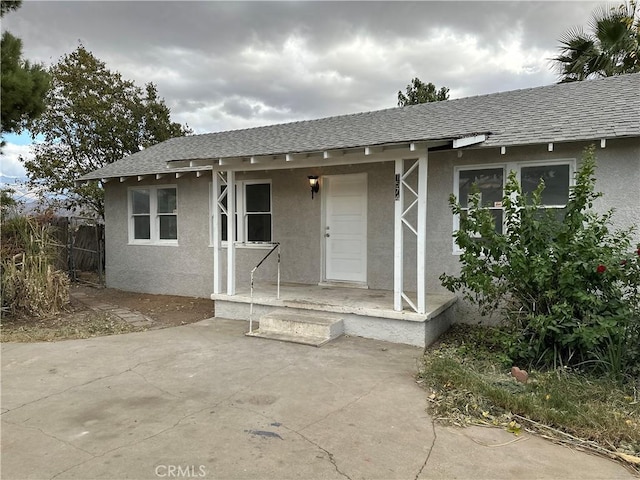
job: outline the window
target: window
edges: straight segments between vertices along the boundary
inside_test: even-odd
[[[558,164],[556,165],[523,166],[520,170],[520,180],[523,193],[530,198],[532,194],[538,186],[542,179],[545,183],[545,187],[542,193],[542,202],[546,208],[564,208],[568,202],[569,194],[569,188],[571,177],[570,164]]]
[[[131,188],[129,196],[130,221],[129,230],[129,243],[142,243],[147,244],[160,243],[177,244],[177,189],[173,186],[148,186],[150,187]]]
[[[132,212],[133,232],[133,239],[150,239],[150,208],[149,189],[143,190],[132,190],[131,193]]]
[[[246,242],[271,242],[271,184],[262,184],[245,184],[245,230]]]
[[[502,233],[504,219],[502,201],[507,173],[512,170],[516,171],[523,193],[530,199],[532,194],[538,186],[541,179],[545,181],[545,188],[542,193],[543,208],[563,210],[569,199],[569,189],[572,184],[575,160],[560,160],[551,162],[537,163],[533,162],[492,166],[462,167],[456,168],[454,182],[454,192],[462,207],[462,216],[467,213],[473,184],[479,189],[481,206],[489,208],[494,217],[496,232]],[[456,215],[454,219],[454,230],[459,229],[459,219]],[[454,251],[459,252],[459,248],[454,243]]]
[[[497,232],[501,233],[503,220],[502,202],[504,182],[504,169],[501,167],[497,168],[490,168],[467,170],[460,170],[458,180],[459,189],[458,198],[463,209],[463,215],[468,211],[470,196],[472,192],[472,187],[475,183],[480,193],[480,202],[481,206],[489,208],[494,217]]]
[[[175,188],[157,188],[157,208],[158,222],[159,240],[177,240],[177,196]]]
[[[236,202],[236,241],[243,243],[267,243],[272,241],[272,218],[271,185],[269,181],[259,180],[261,181],[237,181],[234,189]],[[221,240],[226,242],[228,238],[227,221],[227,214],[221,213]],[[216,199],[212,198],[211,204],[212,214],[215,214],[215,205]],[[226,196],[221,200],[222,206],[227,207],[227,200]],[[226,187],[221,187],[220,195]]]

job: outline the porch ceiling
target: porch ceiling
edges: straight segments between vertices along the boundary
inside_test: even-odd
[[[215,171],[240,170],[266,170],[300,168],[349,164],[382,162],[395,160],[401,158],[416,158],[421,151],[457,148],[458,137],[434,141],[414,142],[380,145],[363,146],[355,148],[283,153],[279,154],[188,160],[167,161],[167,167],[170,171],[211,167]],[[486,140],[485,135],[468,137],[469,142],[462,147]]]

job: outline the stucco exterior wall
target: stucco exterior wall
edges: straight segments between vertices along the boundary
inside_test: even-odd
[[[312,200],[307,177],[312,174],[318,176],[360,173],[367,172],[369,197],[367,205],[368,255],[369,288],[388,288],[389,264],[392,270],[393,250],[389,247],[393,241],[393,222],[394,170],[392,162],[374,164],[352,165],[307,169],[298,169],[240,173],[236,175],[236,180],[270,179],[272,184],[273,240],[281,243],[281,273],[283,282],[317,284],[323,280],[322,245],[323,240],[322,221],[323,204],[322,199],[322,187]],[[239,246],[236,251],[236,285],[248,285],[251,270],[267,252],[264,248]],[[256,273],[256,280],[275,281],[276,275],[275,253]],[[222,253],[222,265],[226,270],[226,247]]]
[[[604,194],[601,198],[597,199],[593,208],[600,212],[606,211],[610,208],[614,208],[613,220],[618,228],[628,228],[635,224],[640,230],[640,140],[619,140],[608,141],[606,149],[597,149],[596,189]],[[635,231],[636,242],[640,242],[640,231]]]
[[[131,291],[159,294],[169,294],[198,297],[209,297],[213,283],[213,262],[209,244],[209,206],[208,202],[210,178],[196,178],[195,173],[179,179],[165,177],[157,181],[146,181],[136,182],[135,179],[120,183],[116,180],[107,183],[105,190],[105,222],[106,240],[105,244],[106,280],[108,287]],[[128,188],[149,185],[164,185],[167,184],[176,185],[178,198],[177,206],[178,238],[178,245],[133,245],[128,243]]]
[[[428,193],[427,272],[427,291],[436,293],[445,291],[438,278],[442,273],[453,274],[459,273],[459,256],[453,252],[453,219],[448,206],[448,197],[453,192],[454,168],[460,166],[490,164],[501,164],[564,159],[575,159],[577,169],[581,162],[583,150],[587,143],[576,143],[572,144],[555,144],[552,152],[547,151],[547,144],[509,149],[501,156],[499,149],[483,150],[466,150],[460,159],[456,152],[444,152],[431,154],[429,162]],[[616,210],[613,219],[615,228],[627,228],[634,224],[640,225],[640,153],[640,139],[622,139],[620,140],[608,140],[604,149],[597,147],[596,152],[597,164],[596,179],[596,189],[604,194],[593,207],[602,213],[612,207]],[[458,311],[456,321],[476,322],[482,319],[476,309],[460,299],[457,305]],[[640,243],[640,232],[636,232],[636,238]]]
[[[209,239],[209,192],[211,180],[209,174],[196,179],[195,174],[187,174],[179,179],[137,182],[133,179],[123,183],[113,181],[106,184],[106,276],[108,286],[133,291],[207,297],[213,290],[213,254]],[[301,169],[237,172],[236,180],[270,179],[272,186],[273,240],[282,243],[282,282],[316,284],[322,280],[322,199],[323,189],[311,200],[307,175],[332,175],[366,172],[368,177],[368,287],[376,289],[393,289],[394,162]],[[453,219],[448,206],[448,199],[453,190],[455,166],[502,164],[575,158],[578,164],[585,144],[555,144],[553,153],[544,145],[507,149],[505,156],[497,149],[469,149],[459,158],[456,152],[433,152],[429,154],[427,241],[427,290],[436,294],[444,291],[438,278],[444,272],[451,274],[459,271],[458,256],[453,251]],[[639,222],[640,200],[640,139],[608,140],[605,149],[598,148],[597,188],[605,194],[595,205],[601,211],[616,207],[615,223],[623,228]],[[178,246],[128,245],[127,188],[134,186],[174,183],[178,189]],[[238,288],[248,289],[250,269],[267,253],[263,247],[237,248],[236,254]],[[415,290],[415,246],[407,240],[404,259],[407,270],[405,290]],[[275,255],[258,271],[257,279],[275,281]],[[223,278],[226,271],[226,248],[221,251]],[[469,313],[458,316],[457,320],[473,317]],[[466,307],[461,304],[458,312],[467,312]]]
[[[130,291],[203,297],[207,297],[213,292],[213,251],[210,245],[209,195],[211,179],[208,175],[197,178],[193,173],[177,179],[116,182],[108,182],[105,192],[106,249],[106,278],[108,286]],[[392,162],[385,163],[321,168],[244,172],[236,173],[236,181],[263,179],[270,179],[272,187],[272,206],[273,240],[281,243],[281,273],[283,282],[318,284],[322,279],[322,190],[312,200],[307,175],[343,174],[367,172],[369,191],[373,192],[368,201],[368,268],[370,288],[390,288],[388,271],[392,271],[393,213],[394,178]],[[128,243],[128,188],[149,185],[163,185],[169,183],[178,187],[178,245],[136,245]],[[236,283],[239,288],[248,289],[251,270],[269,250],[261,246],[239,246],[236,250]],[[276,257],[274,253],[256,273],[256,281],[276,281]],[[226,283],[226,247],[221,250],[222,280]]]

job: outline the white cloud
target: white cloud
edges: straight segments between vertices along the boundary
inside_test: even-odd
[[[20,179],[26,178],[26,172],[23,165],[18,158],[22,156],[25,160],[31,158],[30,145],[18,145],[8,142],[2,149],[2,153],[0,156],[0,176],[5,177]]]
[[[337,2],[24,2],[21,8],[3,17],[3,26],[23,40],[25,58],[50,64],[76,48],[79,40],[111,69],[141,85],[153,80],[177,122],[188,123],[196,134],[394,107],[398,90],[403,90],[413,77],[450,88],[452,98],[549,84],[557,80],[547,60],[554,56],[558,38],[574,25],[585,25],[598,2],[579,1]]]

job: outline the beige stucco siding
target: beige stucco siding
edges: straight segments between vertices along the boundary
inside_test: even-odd
[[[213,264],[208,239],[209,231],[208,210],[209,180],[191,175],[178,179],[165,177],[157,181],[146,181],[136,182],[135,179],[120,183],[116,179],[106,185],[105,194],[106,251],[105,255],[107,286],[125,290],[161,294],[171,294],[188,296],[207,297],[213,284]],[[128,208],[127,199],[129,187],[149,185],[177,185],[178,191],[178,245],[129,245],[128,240]]]
[[[369,197],[367,206],[368,228],[368,274],[370,288],[392,288],[392,279],[387,278],[392,271],[393,251],[389,247],[393,241],[393,222],[394,168],[392,162],[383,163],[306,169],[278,170],[237,174],[237,180],[270,179],[272,185],[273,217],[273,240],[281,243],[281,266],[282,280],[286,282],[317,284],[322,280],[322,243],[323,239],[322,222],[322,189],[312,200],[307,175],[335,175],[367,172]],[[262,249],[238,247],[236,255],[238,285],[248,284],[250,271],[266,252]],[[271,258],[256,273],[256,280],[274,281],[276,277],[276,260]],[[226,249],[223,249],[222,265],[226,269]]]
[[[547,144],[507,150],[505,155],[501,155],[498,149],[465,151],[460,159],[456,152],[435,153],[430,156],[429,173],[428,227],[427,238],[427,289],[431,292],[444,291],[438,278],[441,273],[454,274],[459,272],[459,256],[453,252],[452,232],[453,226],[453,218],[447,205],[448,197],[453,189],[454,170],[456,166],[495,164],[502,164],[565,159],[576,159],[576,167],[579,167],[583,150],[587,143],[574,144],[555,144],[553,151],[549,153]],[[605,149],[597,148],[596,189],[604,194],[593,206],[597,211],[603,212],[613,207],[615,211],[613,218],[616,228],[627,228],[634,224],[640,225],[640,143],[639,139],[608,140]],[[458,314],[455,321],[475,322],[480,319],[476,310],[462,300],[457,303]],[[636,241],[640,242],[640,232],[636,232]]]
[[[209,239],[209,193],[211,177],[207,174],[198,178],[192,173],[177,179],[166,180],[170,175],[156,181],[111,181],[106,186],[106,272],[108,286],[133,291],[207,297],[213,290],[213,252]],[[282,281],[315,284],[322,280],[322,198],[323,190],[311,200],[307,175],[332,175],[366,172],[368,180],[368,207],[367,211],[368,239],[367,251],[369,288],[393,289],[394,162],[386,162],[326,167],[264,171],[236,172],[237,180],[270,179],[272,186],[273,240],[282,243]],[[443,292],[438,277],[444,272],[453,273],[458,271],[458,257],[453,251],[452,235],[453,221],[448,205],[448,199],[453,190],[455,166],[503,164],[562,159],[575,159],[579,163],[585,143],[575,144],[555,144],[552,152],[544,145],[508,149],[502,156],[499,149],[468,149],[460,158],[456,152],[433,152],[429,154],[427,241],[427,288],[429,292]],[[602,212],[611,206],[616,208],[614,219],[619,226],[626,227],[639,222],[640,200],[640,139],[608,140],[605,149],[598,148],[597,188],[605,194],[595,206]],[[128,220],[127,189],[133,186],[170,184],[178,187],[178,246],[128,245]],[[264,248],[241,248],[237,249],[237,283],[239,288],[248,287],[249,271],[266,252]],[[407,273],[405,283],[405,290],[415,289],[415,247],[407,240],[404,258]],[[275,280],[275,259],[270,259],[256,276],[260,280]],[[223,274],[226,268],[226,248],[221,251]]]

